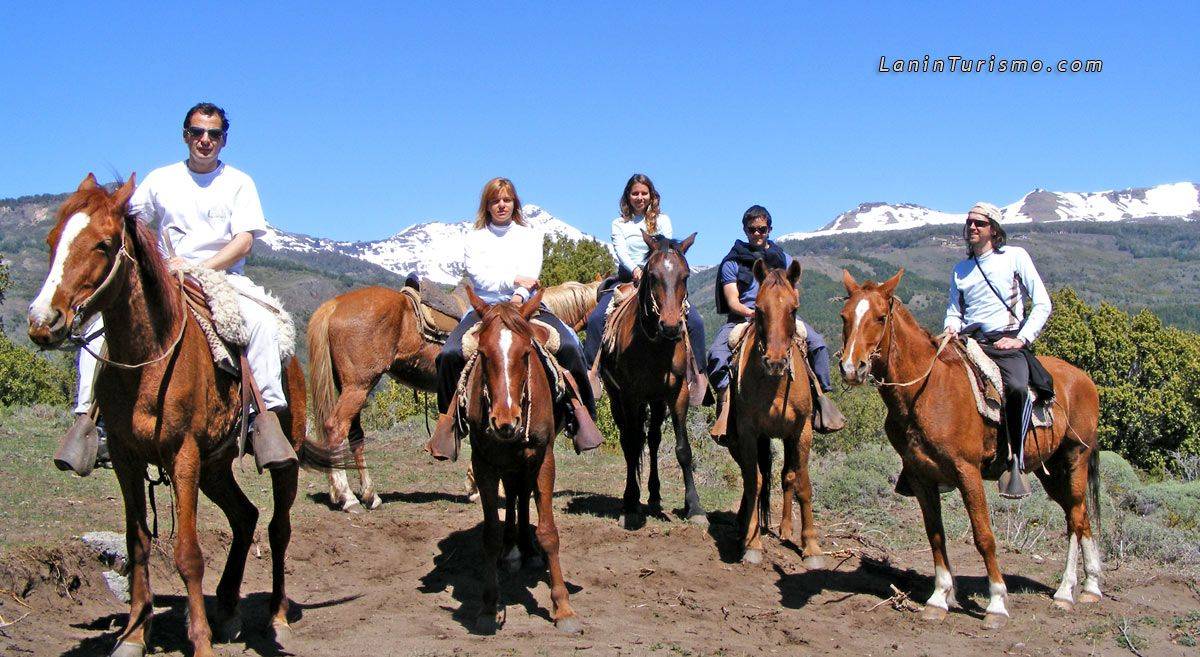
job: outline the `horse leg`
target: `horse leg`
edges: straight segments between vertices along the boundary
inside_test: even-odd
[[[626,483],[623,499],[622,516],[619,522],[627,529],[635,529],[644,524],[640,502],[640,482],[641,458],[645,445],[645,431],[646,409],[644,404],[636,402],[623,405],[622,418],[619,428],[622,449],[626,463]],[[613,403],[614,407],[619,403],[614,398]]]
[[[503,536],[502,561],[506,571],[515,572],[520,569],[522,552],[519,546],[522,540],[519,534],[528,524],[528,514],[527,507],[523,514],[518,510],[521,489],[520,475],[510,473],[502,476],[505,500],[505,512]],[[524,526],[519,521],[519,516],[523,516]]]
[[[650,467],[650,472],[647,483],[648,493],[648,513],[656,513],[661,512],[662,504],[658,454],[662,436],[662,425],[666,412],[665,404],[656,402],[650,404],[649,423],[647,436]]]
[[[127,624],[118,636],[118,642],[113,654],[122,657],[141,657],[146,652],[153,611],[153,595],[150,585],[148,564],[150,555],[151,538],[146,516],[146,502],[143,480],[146,464],[141,462],[131,463],[122,457],[114,450],[114,465],[124,501],[127,551],[127,565],[130,588],[130,610]],[[113,441],[114,449],[120,441]]]
[[[1068,547],[1064,570],[1060,584],[1054,595],[1055,605],[1070,612],[1074,605],[1074,587],[1077,582],[1077,569],[1080,552],[1085,545],[1092,551],[1091,556],[1084,550],[1085,572],[1084,587],[1080,594],[1080,602],[1096,602],[1102,598],[1099,583],[1100,568],[1098,552],[1092,539],[1086,504],[1087,460],[1077,452],[1070,457],[1060,455],[1047,464],[1050,469],[1050,475],[1038,468],[1036,472],[1048,494],[1063,508],[1067,525]],[[1069,462],[1074,457],[1074,463]]]
[[[927,620],[940,621],[945,618],[951,605],[957,606],[955,585],[947,553],[941,510],[940,496],[936,485],[923,481],[911,481],[920,506],[927,536],[931,549],[934,565],[934,588],[922,611],[922,617]]]
[[[794,542],[793,534],[794,528],[794,518],[793,501],[796,494],[798,475],[798,439],[786,437],[783,440],[784,462],[781,470],[782,510],[780,526],[780,540]]]
[[[363,506],[368,510],[378,509],[382,504],[381,498],[376,494],[373,482],[366,466],[364,454],[365,444],[365,434],[361,425],[361,415],[356,415],[352,421],[349,436],[353,444],[357,443],[353,449],[353,453],[356,465],[359,470],[360,482],[360,493],[359,498]]]
[[[539,568],[544,567],[544,562],[534,545],[534,530],[531,525],[529,511],[532,491],[536,490],[536,484],[537,470],[530,466],[520,477],[516,478],[514,485],[519,485],[518,516],[519,525],[518,536],[518,544],[522,559],[522,567],[533,565]]]
[[[982,478],[979,472],[973,469],[960,468],[959,473],[961,494],[971,523],[975,546],[984,560],[989,582],[989,603],[986,610],[985,625],[990,629],[998,629],[1004,626],[1009,616],[1006,606],[1007,590],[999,567],[995,548],[996,542],[990,523]]]
[[[498,492],[499,478],[491,468],[476,461],[474,468],[484,514],[483,533],[483,546],[484,550],[481,604],[475,623],[476,631],[483,634],[494,634],[498,626],[498,560],[502,551],[503,532],[498,515]]]
[[[546,449],[536,477],[536,485],[538,524],[536,532],[537,539],[546,556],[551,581],[552,617],[557,628],[566,634],[578,634],[582,629],[579,617],[570,604],[568,591],[566,587],[559,558],[559,534],[553,517],[553,495],[555,476],[555,464],[553,442]]]
[[[282,645],[290,636],[291,632],[288,619],[289,601],[286,594],[285,577],[285,559],[291,536],[290,511],[297,495],[299,466],[271,471],[273,502],[272,517],[268,526],[268,533],[272,564],[272,591],[269,604],[270,623],[275,635],[276,642]]]
[[[198,448],[193,438],[185,438],[182,448],[176,455],[172,476],[172,482],[175,493],[178,531],[174,547],[174,561],[186,588],[187,600],[188,636],[197,657],[213,657],[214,653],[211,646],[212,635],[206,614],[202,586],[205,566],[198,538],[197,523],[197,508],[199,488],[200,461]]]
[[[200,481],[201,490],[219,507],[226,516],[232,532],[232,539],[224,570],[217,587],[218,618],[221,619],[217,639],[226,642],[234,640],[241,633],[241,624],[238,606],[245,567],[259,513],[238,485],[230,468],[218,466]]]
[[[326,446],[330,447],[348,439],[352,424],[358,417],[367,400],[369,389],[352,383],[345,383],[325,425]],[[362,511],[359,501],[350,488],[345,470],[334,468],[328,474],[330,485],[330,503],[332,507],[350,513],[358,513]],[[361,468],[361,443],[354,451],[356,462]]]
[[[756,564],[761,563],[763,548],[761,537],[761,529],[759,500],[762,483],[758,453],[761,447],[757,436],[751,433],[751,429],[738,427],[737,444],[729,446],[741,471],[743,486],[743,493],[737,516],[741,550],[743,563]]]
[[[769,437],[763,436],[758,439],[759,444],[757,458],[757,462],[759,481],[758,506],[759,510],[758,514],[760,533],[769,533],[770,523],[772,472],[773,454],[771,448],[771,442]]]
[[[812,435],[811,422],[806,422],[800,438],[795,446],[796,454],[795,471],[797,475],[794,488],[799,498],[800,511],[802,526],[801,534],[805,567],[810,570],[826,568],[826,563],[820,543],[813,513],[811,480],[810,479],[809,463]]]
[[[688,404],[686,387],[684,387],[671,410],[671,415],[676,441],[676,456],[682,471],[685,488],[684,516],[691,522],[705,527],[708,523],[707,514],[700,501],[694,479],[694,471],[693,456],[688,436],[686,424],[686,415]]]

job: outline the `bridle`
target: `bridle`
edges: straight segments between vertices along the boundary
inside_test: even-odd
[[[798,311],[798,306],[790,312],[792,333],[787,352],[785,370],[790,380],[795,380],[795,371],[794,356],[798,343],[795,329],[796,315]],[[763,321],[764,314],[756,308],[755,318],[753,319],[756,342],[755,346],[765,365],[766,353],[766,339]]]
[[[930,375],[934,366],[950,340],[950,333],[942,333],[940,338],[938,347],[925,372],[916,378],[906,382],[896,382],[882,381],[875,378],[873,372],[873,367],[869,367],[865,383],[877,388],[886,387],[908,387],[923,381]],[[893,313],[895,306],[895,297],[889,297],[888,310],[884,318],[885,330],[888,334],[888,343],[884,357],[883,365],[886,370],[891,371],[891,354],[894,348],[895,340],[895,324],[893,320]],[[878,343],[866,358],[869,366],[880,356]]]
[[[126,217],[121,220],[120,247],[115,255],[113,263],[101,284],[85,299],[73,308],[75,315],[67,335],[67,342],[78,346],[103,363],[123,370],[135,370],[164,360],[172,354],[181,341],[186,323],[185,298],[182,292],[183,278],[182,272],[176,272],[180,288],[180,317],[178,333],[170,345],[159,356],[140,363],[124,363],[110,359],[92,350],[88,343],[103,334],[104,330],[100,329],[84,336],[85,320],[91,318],[98,310],[99,303],[103,296],[125,272],[126,262],[136,267],[137,261],[129,252],[127,242],[128,222],[137,220]]]
[[[521,426],[517,429],[523,429],[523,437],[522,444],[529,444],[530,442],[532,400],[530,392],[530,381],[531,363],[534,350],[532,346],[525,356],[526,375],[524,376],[519,402],[522,415]],[[492,403],[489,387],[486,381],[486,366],[481,366],[480,373],[485,379],[480,385],[481,397],[481,418],[485,427],[489,424],[488,420]],[[486,360],[485,353],[481,350],[477,352],[479,360]],[[531,341],[536,339],[531,337]]]
[[[687,339],[687,331],[686,318],[690,308],[690,303],[686,292],[686,288],[680,305],[681,319],[683,323],[683,331],[678,339],[668,339],[663,336],[657,321],[652,321],[661,318],[661,309],[657,298],[654,293],[651,285],[643,285],[648,275],[644,275],[642,281],[637,285],[639,298],[638,302],[639,312],[636,319],[636,323],[646,338],[652,342],[669,341],[673,342],[683,339]],[[686,261],[681,257],[684,266],[686,267]],[[647,328],[647,324],[651,324],[652,328]],[[643,295],[648,299],[643,299]]]

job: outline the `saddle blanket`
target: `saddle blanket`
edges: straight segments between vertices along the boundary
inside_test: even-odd
[[[970,363],[966,369],[971,388],[976,400],[977,409],[984,418],[995,424],[1000,424],[1003,401],[1003,385],[999,367],[983,351],[976,340],[966,337],[964,345],[960,351]],[[1039,403],[1035,392],[1031,390],[1033,406],[1031,425],[1036,428],[1050,427],[1053,423],[1053,412],[1050,405]]]
[[[225,272],[196,265],[189,265],[181,269],[183,273],[200,286],[211,314],[211,321],[196,310],[191,309],[207,339],[215,361],[230,371],[236,371],[238,360],[230,349],[230,345],[237,348],[245,347],[249,342],[250,333],[239,307],[237,297],[241,296],[251,299],[270,311],[275,320],[281,360],[285,362],[295,354],[295,329],[293,317],[283,308],[282,302],[260,286],[241,275],[229,275]]]

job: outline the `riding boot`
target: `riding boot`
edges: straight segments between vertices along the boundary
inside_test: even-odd
[[[599,447],[604,442],[604,436],[599,430],[586,407],[578,398],[571,398],[572,411],[574,418],[572,424],[572,436],[574,448],[577,454]]]
[[[710,431],[710,435],[717,444],[722,446],[726,445],[729,418],[731,402],[729,388],[725,387],[716,391],[716,418]]]
[[[1016,408],[1016,404],[1006,403],[1005,414],[1005,427],[1009,443],[1008,469],[1002,473],[998,481],[1000,496],[1011,499],[1021,499],[1031,494],[1027,478],[1022,469],[1023,461],[1024,433],[1026,429],[1024,422],[1024,407],[1029,401],[1025,401],[1020,408]]]
[[[814,388],[816,393],[814,406],[813,429],[820,433],[827,434],[839,431],[845,427],[846,419],[829,395]]]
[[[82,413],[77,415],[74,423],[64,436],[61,444],[53,458],[55,466],[62,471],[73,471],[81,477],[86,477],[91,473],[96,464],[100,441],[98,428],[88,413]]]
[[[440,414],[430,439],[426,445],[426,450],[437,460],[446,460],[457,461],[459,453],[459,439],[454,410]]]
[[[298,459],[293,447],[282,428],[276,411],[268,410],[257,415],[252,423],[252,432],[251,443],[255,458],[256,465],[260,472],[265,469],[283,469],[298,463]]]
[[[902,469],[898,476],[894,489],[894,492],[899,495],[907,497],[916,497],[915,493],[908,478],[906,469],[902,468]]]

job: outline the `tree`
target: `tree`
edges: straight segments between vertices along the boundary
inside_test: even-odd
[[[544,239],[543,252],[544,256],[541,274],[539,281],[544,288],[568,281],[590,282],[613,271],[613,257],[606,246],[594,240],[584,239],[577,242],[564,237],[552,238],[548,234]]]
[[[69,393],[73,380],[73,372],[62,366],[57,366],[11,341],[0,326],[0,405],[27,405],[37,403],[64,405],[69,401]],[[0,259],[0,303],[10,281],[7,264]]]

